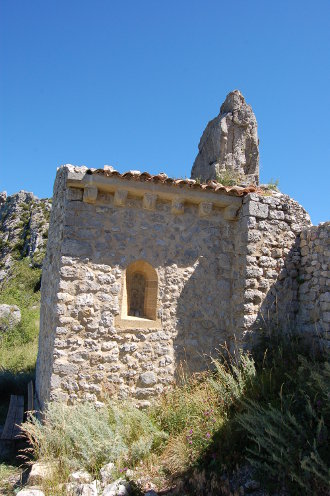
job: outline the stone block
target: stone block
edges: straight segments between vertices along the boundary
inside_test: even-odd
[[[179,197],[177,197],[172,200],[172,205],[171,210],[172,214],[179,215],[185,214],[184,213],[184,201]]]
[[[85,241],[81,241],[70,239],[65,239],[62,244],[61,247],[61,254],[76,257],[85,257],[91,254],[92,250],[92,248],[90,244]]]
[[[156,209],[157,195],[152,193],[146,193],[143,198],[143,208],[147,210],[151,210],[151,211]]]
[[[78,369],[77,365],[71,363],[55,361],[53,365],[53,371],[54,373],[59,375],[60,376],[74,376],[78,373]]]
[[[270,210],[269,213],[269,218],[272,219],[280,220],[284,220],[284,213],[283,211],[275,210]]]
[[[330,312],[324,312],[322,316],[322,317],[324,321],[324,322],[329,323],[330,323]]]
[[[320,295],[320,301],[326,302],[330,302],[330,292],[326,292]]]
[[[156,384],[157,380],[155,373],[151,372],[146,372],[140,375],[140,380],[142,385],[148,387],[153,385]]]
[[[244,296],[246,301],[252,302],[256,304],[261,302],[263,298],[263,293],[255,289],[250,289],[246,291],[245,290]]]
[[[98,191],[97,187],[93,186],[87,186],[84,188],[83,197],[83,201],[87,203],[95,203],[97,198],[98,192]]]
[[[77,188],[68,188],[67,199],[70,201],[82,201],[83,197],[83,189]]]
[[[199,205],[198,212],[200,217],[205,217],[209,216],[212,212],[213,204],[210,202],[201,202]]]
[[[253,267],[247,267],[245,273],[247,278],[257,278],[262,276],[263,274],[263,269],[258,267]]]
[[[271,256],[276,259],[279,258],[281,258],[283,253],[281,248],[273,248],[271,251]]]
[[[114,200],[114,205],[117,206],[125,206],[128,194],[128,191],[124,190],[117,190],[115,191]]]
[[[269,209],[268,205],[250,200],[251,201],[249,201],[243,205],[243,216],[251,216],[259,218],[265,219],[268,217]]]

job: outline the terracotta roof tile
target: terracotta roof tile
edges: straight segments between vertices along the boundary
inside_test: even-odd
[[[143,172],[132,170],[122,174],[110,167],[103,169],[90,169],[85,173],[95,175],[102,175],[108,177],[120,177],[126,180],[131,180],[166,184],[174,187],[199,189],[201,190],[225,193],[234,196],[242,196],[252,192],[260,192],[256,186],[252,185],[246,187],[236,186],[225,186],[215,180],[208,181],[207,183],[199,183],[192,179],[178,179],[170,178],[164,173],[160,173],[156,175],[153,175],[147,172]]]

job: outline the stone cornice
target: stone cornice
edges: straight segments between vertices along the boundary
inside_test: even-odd
[[[154,210],[158,200],[163,200],[171,202],[172,206],[171,210],[173,214],[177,215],[184,214],[184,204],[193,204],[199,206],[199,216],[204,217],[210,215],[214,207],[223,208],[223,212],[225,220],[235,220],[237,212],[242,205],[243,196],[237,197],[221,191],[216,192],[208,190],[194,189],[171,184],[128,180],[120,176],[107,176],[96,174],[92,174],[76,172],[69,169],[67,179],[67,186],[74,188],[78,188],[83,190],[83,201],[90,203],[96,203],[98,193],[109,193],[114,194],[114,204],[117,206],[124,206],[128,195],[141,198],[143,208],[150,210]]]

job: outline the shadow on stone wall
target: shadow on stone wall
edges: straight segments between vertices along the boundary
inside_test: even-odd
[[[230,320],[230,300],[231,284],[228,279],[221,278],[221,274],[217,274],[216,289],[206,274],[211,270],[221,272],[217,267],[210,268],[209,261],[206,257],[200,257],[194,271],[191,276],[186,282],[178,300],[176,313],[177,317],[176,336],[174,340],[174,353],[177,373],[182,367],[189,373],[205,370],[210,365],[210,357],[216,355],[221,345],[228,339]]]
[[[248,331],[247,336],[249,336],[250,346],[255,344],[261,332],[272,332],[275,330],[283,332],[294,332],[296,327],[296,320],[299,307],[298,297],[299,283],[300,251],[300,237],[297,236],[293,245],[283,261],[282,268],[278,268],[278,277],[270,286],[264,299],[261,304],[255,320]]]

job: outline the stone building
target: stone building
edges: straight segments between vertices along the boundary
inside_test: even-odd
[[[97,170],[67,165],[58,169],[55,184],[47,250],[43,271],[40,333],[37,366],[36,390],[42,406],[49,400],[61,400],[71,403],[82,400],[101,401],[107,396],[135,398],[138,404],[143,405],[173,383],[182,363],[191,372],[203,370],[222,343],[246,345],[257,335],[258,329],[274,316],[283,328],[294,325],[299,309],[299,276],[300,262],[299,233],[310,226],[309,216],[299,204],[286,195],[256,186],[259,181],[256,159],[252,168],[250,156],[246,155],[250,164],[247,170],[240,157],[240,175],[246,170],[254,176],[254,184],[243,186],[224,186],[215,180],[205,182],[193,179],[173,180],[164,174],[152,175],[135,171],[121,174],[109,167]],[[227,170],[232,170],[232,155]],[[223,159],[221,167],[227,168]]]

